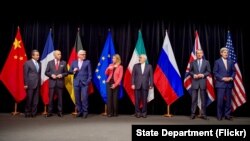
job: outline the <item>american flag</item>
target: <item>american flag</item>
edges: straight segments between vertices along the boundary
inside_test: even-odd
[[[232,93],[232,109],[233,111],[237,109],[239,107],[246,102],[246,95],[245,90],[243,84],[241,72],[238,65],[237,60],[237,59],[232,42],[231,34],[229,30],[227,36],[226,48],[230,49],[229,50],[229,59],[233,61],[234,62],[235,70],[236,68],[236,73],[234,81],[234,87]]]
[[[190,75],[189,76],[190,67],[190,63],[196,59],[196,50],[201,49],[201,46],[198,33],[196,30],[195,34],[196,38],[195,36],[195,42],[193,50],[191,53],[188,64],[186,70],[184,82],[184,86],[191,96],[192,93],[191,90],[192,79]],[[215,99],[215,95],[214,91],[213,80],[211,75],[209,75],[206,79],[207,88],[206,90],[208,97],[206,102],[207,106],[212,103]],[[201,102],[199,94],[198,97],[198,106],[201,110]],[[204,56],[203,57],[204,59]]]

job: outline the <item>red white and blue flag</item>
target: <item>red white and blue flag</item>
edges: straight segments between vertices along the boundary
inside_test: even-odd
[[[196,50],[201,49],[202,49],[201,46],[198,33],[196,30],[195,35],[195,42],[193,50],[191,53],[188,64],[186,70],[184,82],[184,86],[191,96],[192,92],[191,89],[192,79],[190,75],[189,76],[190,67],[190,63],[196,59],[197,59],[196,56]],[[207,75],[206,82],[207,86],[206,90],[208,97],[206,102],[207,106],[211,104],[215,99],[215,96],[213,83],[213,79],[211,75],[211,73],[208,77]],[[200,94],[198,94],[198,106],[201,110],[201,105]],[[203,57],[204,59],[204,56]]]
[[[41,92],[42,100],[44,104],[45,105],[49,104],[49,83],[48,79],[49,79],[45,74],[45,72],[48,62],[54,59],[54,54],[53,56],[54,48],[54,47],[51,34],[51,29],[50,31],[47,38],[43,52],[41,58]]]
[[[183,86],[180,73],[175,59],[168,35],[167,31],[166,34],[163,44],[162,50],[157,64],[156,69],[154,73],[154,83],[156,87],[162,96],[165,102],[169,105],[170,105],[176,101],[176,100],[182,96],[183,96]]]
[[[246,95],[245,90],[243,84],[241,72],[238,65],[237,60],[236,53],[235,55],[234,48],[232,43],[231,34],[229,30],[227,36],[226,48],[230,49],[229,50],[229,59],[233,61],[234,62],[235,70],[236,68],[236,73],[234,81],[234,87],[232,93],[232,108],[233,112],[235,110],[243,104],[246,103]]]

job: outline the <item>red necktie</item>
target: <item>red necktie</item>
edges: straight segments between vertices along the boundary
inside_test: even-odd
[[[59,61],[56,61],[56,70],[58,70],[59,66]]]

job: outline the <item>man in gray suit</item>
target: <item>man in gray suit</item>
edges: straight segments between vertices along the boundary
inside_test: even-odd
[[[38,62],[40,56],[38,50],[32,50],[32,59],[29,60],[25,62],[24,67],[24,88],[25,88],[27,93],[25,111],[25,117],[35,117],[37,112],[37,107],[39,99],[39,94],[41,78],[41,66],[40,62]]]
[[[61,60],[61,53],[59,50],[55,50],[54,53],[54,57],[56,58],[48,62],[47,67],[45,73],[45,75],[49,77],[49,104],[47,117],[48,117],[52,116],[54,97],[54,92],[57,92],[58,98],[58,107],[57,105],[58,111],[58,116],[61,117],[62,117],[62,97],[64,85],[64,77],[68,75],[67,70],[66,64],[67,65],[65,61]]]
[[[139,63],[134,65],[132,72],[132,84],[131,88],[135,90],[135,116],[138,118],[142,116],[144,118],[146,118],[147,114],[147,101],[148,93],[149,89],[153,88],[153,74],[152,67],[150,64],[146,64],[147,57],[145,54],[141,54],[139,57]],[[142,102],[142,110],[140,110],[140,106]]]
[[[191,119],[194,119],[198,101],[198,91],[200,91],[201,105],[201,114],[203,119],[207,120],[206,111],[206,77],[210,74],[211,70],[209,62],[203,58],[203,51],[199,49],[196,51],[196,55],[197,59],[193,61],[190,65],[190,74],[192,78],[192,87],[191,85],[192,91],[192,96],[191,115]]]

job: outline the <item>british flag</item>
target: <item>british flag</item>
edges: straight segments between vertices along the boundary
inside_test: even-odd
[[[191,96],[192,93],[191,90],[192,79],[190,75],[189,74],[190,67],[190,63],[196,59],[196,50],[201,49],[202,49],[201,46],[198,33],[196,30],[195,35],[195,42],[194,47],[191,53],[188,64],[186,70],[184,82],[184,86]],[[213,80],[211,75],[209,75],[206,79],[207,87],[206,91],[208,96],[206,104],[207,104],[207,106],[212,103],[215,99],[215,95],[214,91]],[[199,95],[198,96],[198,106],[201,110],[201,101]]]
[[[235,110],[243,104],[246,103],[246,95],[245,90],[243,84],[241,72],[238,65],[237,60],[237,59],[232,42],[231,35],[230,31],[228,31],[227,37],[226,48],[228,48],[229,52],[229,59],[233,61],[234,62],[235,70],[236,68],[236,73],[234,81],[234,87],[232,93],[232,108],[233,112]]]

